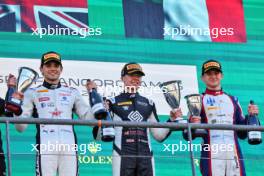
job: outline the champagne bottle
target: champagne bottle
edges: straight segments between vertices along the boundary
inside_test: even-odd
[[[114,140],[115,136],[115,131],[113,126],[102,126],[102,141],[106,142],[110,142]],[[112,119],[109,110],[107,113],[107,116],[105,120],[108,121],[112,121]]]
[[[107,111],[103,103],[103,100],[101,96],[94,87],[89,93],[89,97],[90,105],[92,109],[92,113],[93,113],[96,119],[105,119],[107,116]],[[87,82],[90,82],[90,79],[88,79]]]
[[[248,131],[248,143],[252,145],[260,144],[262,141],[261,132],[259,131]],[[247,125],[251,125],[260,126],[260,122],[258,118],[258,114],[251,114],[253,115],[248,115],[247,120]],[[250,103],[252,105],[254,105],[254,101],[251,100]]]

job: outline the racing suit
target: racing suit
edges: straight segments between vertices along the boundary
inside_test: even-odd
[[[153,154],[152,153],[150,139],[150,131],[153,137],[158,141],[161,142],[167,138],[171,133],[170,129],[154,128],[127,127],[126,127],[115,127],[115,138],[113,146],[113,176],[153,176],[155,175]],[[155,104],[150,100],[138,94],[121,93],[121,94],[111,99],[109,99],[110,103],[109,108],[112,115],[114,121],[132,121],[141,122],[145,121],[152,122],[159,122],[158,117],[156,111]]]
[[[37,148],[36,171],[36,175],[53,176],[58,172],[60,176],[73,176],[78,175],[78,165],[76,152],[72,147],[77,143],[75,133],[72,125],[47,125],[41,124],[36,126],[37,130],[36,139]],[[50,119],[73,119],[73,111],[77,114],[80,119],[92,119],[94,118],[89,105],[84,102],[83,98],[77,89],[59,85],[52,85],[44,81],[43,85],[30,89],[25,92],[24,101],[23,101],[21,118],[27,118],[32,117]],[[27,124],[17,124],[16,127],[18,131],[22,131],[26,128]],[[52,150],[52,146],[59,146],[59,144],[70,147],[70,151],[66,146],[65,150],[62,150],[58,147]],[[42,151],[42,145],[46,147]]]
[[[239,145],[238,141],[238,137],[244,140],[247,136],[247,132],[232,131],[224,130],[208,130],[208,135],[204,138],[204,142],[201,154],[201,163],[200,168],[203,176],[246,176],[245,172],[242,154]],[[215,124],[226,124],[230,125],[235,124],[246,124],[246,119],[244,119],[242,111],[239,103],[237,98],[233,96],[227,94],[222,91],[212,91],[207,89],[202,97],[202,108],[201,117],[202,123]],[[212,150],[208,150],[208,146],[209,144]]]
[[[6,171],[5,158],[2,146],[1,129],[0,131],[0,176],[2,176],[6,175]],[[5,102],[1,97],[0,99],[0,115],[3,115],[5,111],[4,106],[5,108]]]

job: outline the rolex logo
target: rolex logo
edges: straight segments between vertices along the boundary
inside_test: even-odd
[[[92,142],[88,144],[88,150],[93,154],[97,153],[97,152],[102,150],[101,145],[102,144],[97,144],[96,142]]]

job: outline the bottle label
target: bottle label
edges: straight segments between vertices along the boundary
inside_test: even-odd
[[[248,138],[251,139],[261,139],[261,132],[257,131],[251,131],[249,132],[248,133]]]
[[[113,127],[105,127],[101,130],[103,130],[103,136],[115,136],[115,131]]]

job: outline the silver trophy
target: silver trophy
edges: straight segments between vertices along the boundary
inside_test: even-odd
[[[12,87],[8,88],[8,100],[6,105],[8,110],[13,110],[13,112],[17,111],[21,105],[22,103],[22,101],[18,99],[12,97],[13,93],[16,92],[20,92],[24,93],[32,84],[32,83],[38,79],[38,73],[32,69],[27,67],[21,67],[19,70],[16,87]]]
[[[192,116],[200,117],[202,107],[201,96],[200,94],[190,94],[192,95],[188,95],[184,97],[186,99],[188,108],[191,115]]]
[[[201,123],[201,118],[202,102],[202,98],[200,94],[191,94],[184,97],[186,99],[188,108],[190,114],[190,118],[194,117],[195,118],[195,122],[193,123]],[[198,129],[194,130],[194,135],[198,137],[201,137],[207,134],[206,130],[204,129]]]
[[[176,109],[179,108],[180,104],[180,100],[181,96],[180,91],[180,87],[181,81],[179,80],[175,80],[171,81],[165,82],[159,85],[162,91],[163,91],[163,95],[164,95],[167,102],[172,109]],[[178,118],[177,117],[176,122],[181,123],[186,123],[187,121],[182,118]]]
[[[39,77],[37,72],[30,68],[26,67],[21,67],[19,70],[19,75],[17,81],[17,85],[16,87],[18,92],[24,92],[31,86],[33,82],[37,80],[38,78]]]

